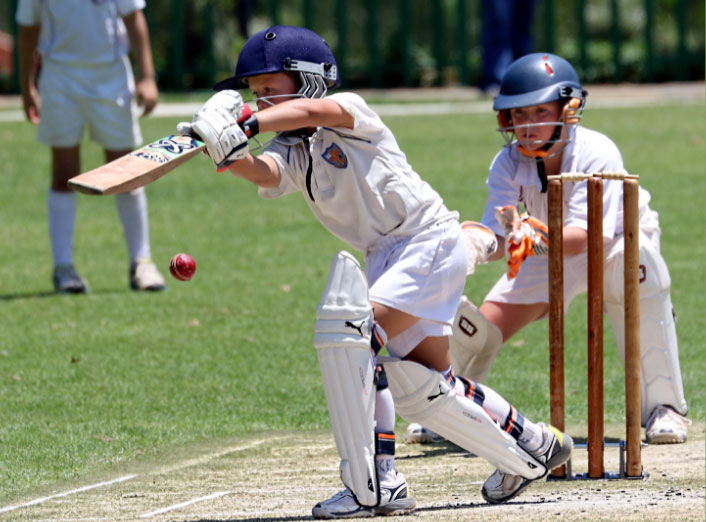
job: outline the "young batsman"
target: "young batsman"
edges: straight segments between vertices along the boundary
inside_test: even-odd
[[[71,0],[19,0],[16,17],[19,26],[20,80],[24,108],[28,121],[38,125],[38,140],[51,147],[52,163],[51,183],[47,197],[49,233],[54,261],[53,279],[55,291],[61,293],[82,293],[88,290],[86,282],[75,270],[73,262],[73,244],[77,196],[67,187],[67,181],[80,173],[80,145],[85,127],[89,127],[92,138],[104,147],[106,161],[111,161],[129,152],[142,141],[138,121],[138,103],[143,105],[145,115],[157,104],[158,96],[147,25],[142,10],[145,6],[144,0],[122,0],[118,2]],[[166,282],[151,260],[146,196],[143,188],[116,196],[116,204],[127,243],[130,261],[130,285],[135,290],[163,290]],[[130,46],[139,66],[139,80],[135,82],[128,54]],[[36,51],[41,55],[41,71],[37,86],[33,66]]]
[[[234,76],[216,85],[217,92],[189,122],[178,125],[179,133],[201,135],[218,170],[226,170],[259,186],[259,196],[269,199],[298,192],[325,228],[365,256],[365,274],[354,257],[344,251],[336,254],[318,310],[314,341],[320,365],[345,489],[312,508],[315,518],[340,518],[408,513],[416,506],[404,477],[395,467],[395,409],[406,419],[425,423],[458,445],[487,459],[498,468],[485,483],[481,492],[488,502],[505,502],[519,493],[531,483],[570,458],[572,439],[551,427],[530,422],[494,391],[452,374],[448,345],[453,317],[464,286],[468,256],[457,213],[447,210],[441,197],[411,168],[389,129],[360,97],[351,93],[327,95],[327,89],[341,85],[335,60],[327,44],[317,34],[300,27],[273,26],[250,37],[241,51]],[[258,112],[238,126],[244,101],[236,90],[247,87],[257,96]],[[257,158],[248,152],[248,138],[271,130],[278,134]],[[375,359],[383,345],[393,357]]]
[[[548,309],[547,223],[547,176],[567,172],[625,172],[620,152],[614,143],[604,135],[577,125],[587,96],[572,65],[561,57],[546,53],[536,53],[522,57],[511,64],[503,78],[499,94],[494,101],[501,132],[508,143],[493,159],[487,181],[489,191],[482,223],[468,226],[479,243],[489,245],[497,240],[498,248],[479,262],[496,260],[508,255],[508,271],[492,288],[478,310],[465,300],[458,309],[452,349],[459,373],[482,380],[503,343],[529,323],[547,317]],[[682,383],[668,269],[660,251],[660,231],[658,214],[649,208],[650,194],[641,185],[639,198],[640,212],[640,319],[642,420],[648,443],[681,443],[687,439],[687,408]],[[622,181],[604,181],[603,197],[604,279],[605,308],[610,320],[620,354],[624,357]],[[564,218],[563,234],[565,306],[587,289],[587,181],[563,184]],[[483,333],[474,340],[459,329],[459,319],[465,315],[473,319]],[[528,216],[519,216],[517,208],[522,203]]]

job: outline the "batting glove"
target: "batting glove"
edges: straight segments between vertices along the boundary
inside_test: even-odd
[[[204,141],[208,153],[219,171],[224,171],[233,163],[247,156],[249,152],[248,138],[242,128],[240,122],[251,115],[249,107],[243,104],[242,97],[236,90],[225,90],[217,93],[208,100],[196,114],[191,123],[183,122],[177,125],[177,131],[183,135],[196,134]]]
[[[506,231],[506,246],[508,257],[508,277],[511,279],[515,277],[525,259],[530,256],[538,256],[547,255],[549,243],[547,226],[539,220],[524,213],[520,216],[514,206],[495,207],[496,218]]]
[[[496,252],[498,246],[496,237],[494,232],[480,222],[472,221],[463,221],[461,225],[466,243],[469,256],[469,260],[467,270],[467,275],[473,274],[477,264],[483,264],[487,263],[489,257]]]

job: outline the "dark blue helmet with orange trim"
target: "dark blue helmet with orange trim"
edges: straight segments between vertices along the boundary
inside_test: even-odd
[[[248,78],[257,75],[290,71],[298,72],[301,82],[301,87],[298,94],[310,98],[319,98],[325,96],[328,88],[338,87],[340,83],[337,65],[331,50],[323,38],[314,32],[302,27],[276,25],[258,32],[248,39],[240,53],[234,76],[218,83],[213,88],[217,91],[228,89],[240,89],[248,87]]]
[[[582,87],[577,73],[571,64],[562,57],[548,53],[531,53],[512,62],[503,76],[499,93],[494,100],[493,109],[498,111],[497,116],[501,131],[509,144],[517,133],[518,127],[514,126],[510,116],[510,109],[533,106],[558,101],[562,106],[561,121],[557,121],[554,136],[540,148],[531,150],[519,143],[517,148],[522,154],[536,159],[550,156],[549,150],[556,143],[566,143],[570,140],[562,130],[565,126],[579,123],[585,103],[587,93]],[[535,125],[548,125],[544,124],[521,125],[523,132]],[[560,149],[554,148],[554,154],[558,153]]]
[[[508,68],[502,79],[499,93],[494,101],[493,110],[502,110],[531,106],[558,100],[567,100],[573,98],[584,99],[586,94],[583,90],[577,73],[571,64],[563,58],[549,53],[533,53],[522,57],[513,62]]]

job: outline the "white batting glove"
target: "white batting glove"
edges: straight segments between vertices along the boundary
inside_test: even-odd
[[[240,126],[239,121],[242,115],[244,106],[240,93],[233,90],[225,90],[217,93],[208,100],[196,114],[191,123],[182,122],[177,125],[177,130],[181,135],[197,134],[204,142],[209,155],[219,171],[225,170],[233,163],[243,158],[249,153],[248,138]]]
[[[489,257],[493,255],[496,251],[498,246],[497,239],[494,232],[480,222],[472,221],[463,221],[461,225],[466,243],[469,256],[469,260],[467,268],[467,276],[474,273],[476,265],[487,263]]]

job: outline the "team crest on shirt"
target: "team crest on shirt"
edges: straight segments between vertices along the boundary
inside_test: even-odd
[[[341,149],[336,143],[332,143],[324,152],[322,156],[325,160],[336,168],[343,169],[347,167],[347,158]]]

